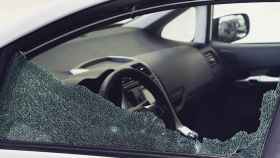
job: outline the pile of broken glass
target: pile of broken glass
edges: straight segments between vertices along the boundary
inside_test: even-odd
[[[130,149],[160,152],[183,153],[191,155],[202,155],[253,158],[261,157],[265,138],[272,121],[272,115],[277,110],[276,99],[279,95],[278,90],[271,90],[265,94],[261,108],[260,125],[256,132],[249,134],[245,132],[240,132],[227,141],[222,141],[204,138],[201,142],[182,136],[180,133],[166,129],[163,122],[150,112],[129,112],[120,108],[84,87],[80,86],[68,86],[64,84],[47,71],[21,57],[18,56],[10,68],[5,82],[1,90],[1,95],[0,103],[1,107],[0,114],[0,139],[5,140],[48,144],[81,146],[90,147],[100,147]]]

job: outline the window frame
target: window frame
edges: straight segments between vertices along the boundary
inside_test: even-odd
[[[97,30],[106,25],[131,17],[159,11],[172,9],[189,6],[207,5],[211,1],[186,1],[183,3],[170,3],[154,7],[140,8],[142,9],[137,10],[125,7],[126,10],[120,7],[120,13],[113,15],[110,13],[112,12],[110,3],[100,6],[89,8],[63,18],[45,26],[15,41],[0,49],[1,54],[0,57],[0,61],[5,61],[0,63],[0,79],[1,81],[5,80],[5,76],[11,62],[15,56],[19,53],[23,55],[28,59],[32,58],[34,55],[42,53],[47,50],[80,36],[80,35]],[[38,152],[61,153],[98,156],[121,157],[184,157],[188,158],[199,157],[207,157],[205,156],[192,155],[181,153],[166,153],[143,151],[124,149],[117,149],[101,147],[93,147],[95,146],[87,147],[73,146],[57,144],[49,144],[4,140],[0,140],[0,150],[33,151]],[[82,23],[83,17],[101,10],[108,13],[104,18],[93,18],[90,24],[86,24]],[[65,26],[70,27],[68,19],[77,20],[77,23],[74,23],[70,30],[65,30]],[[41,39],[37,37],[47,36],[47,39]],[[62,27],[62,30],[56,30],[58,26]]]
[[[33,54],[40,53],[55,46],[75,38],[84,33],[92,31],[101,26],[109,22],[119,19],[124,19],[133,15],[137,13],[142,13],[153,10],[167,8],[171,8],[188,5],[193,6],[208,5],[215,2],[207,1],[191,1],[187,2],[185,3],[175,4],[175,3],[167,7],[163,6],[156,8],[151,8],[149,9],[145,8],[136,12],[129,9],[126,13],[106,20],[98,21],[98,19],[90,26],[82,28],[77,26],[74,29],[67,32],[62,32],[58,34],[49,35],[51,40],[43,40],[33,45],[31,43],[36,41],[38,36],[47,35],[46,32],[53,30],[58,25],[66,26],[66,17],[35,31],[34,32],[19,39],[0,49],[1,54],[0,57],[0,78],[2,82],[5,78],[5,72],[8,67],[11,60],[18,52],[29,53]],[[2,150],[32,151],[37,151],[57,153],[64,153],[85,155],[116,156],[124,156],[151,157],[208,157],[206,156],[197,156],[181,154],[155,153],[143,151],[117,150],[101,148],[84,148],[86,147],[81,148],[77,147],[60,145],[47,145],[41,144],[27,143],[11,141],[0,141],[0,145]],[[208,7],[207,11],[208,16],[207,16],[209,23],[207,23],[207,33],[205,33],[205,44],[211,41],[211,21],[213,21],[209,18],[213,10]],[[235,1],[227,0],[225,1],[219,1],[214,3],[231,3]],[[78,13],[73,15],[68,16],[68,18],[77,15],[76,18],[77,20],[82,16]],[[85,10],[86,11],[90,12],[96,8],[90,8]],[[29,40],[30,43],[26,43],[25,40]]]

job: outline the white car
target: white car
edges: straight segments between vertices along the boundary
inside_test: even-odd
[[[280,45],[279,16],[280,2],[251,1],[195,0],[129,0],[49,0],[16,2],[12,0],[1,5],[0,14],[0,145],[0,154],[4,157],[35,157],[39,158],[72,157],[203,157],[277,158],[280,153],[278,133],[280,86],[278,86],[280,69],[280,58],[279,54]]]

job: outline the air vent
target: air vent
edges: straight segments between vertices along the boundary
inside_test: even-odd
[[[132,66],[132,67],[148,75],[151,75],[151,73],[149,69],[147,67],[140,63],[138,63],[133,65]]]
[[[207,51],[209,52],[204,53],[204,55],[206,58],[211,67],[213,67],[217,66],[218,62],[217,64],[217,60],[213,52],[211,51]]]

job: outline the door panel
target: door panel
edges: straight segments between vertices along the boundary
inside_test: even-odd
[[[222,59],[224,64],[232,69],[233,69],[240,72],[250,72],[267,69],[268,70],[273,71],[274,75],[279,75],[277,74],[280,70],[280,44],[230,44],[217,42],[213,42],[212,45],[220,55]]]
[[[280,58],[279,54],[280,48],[280,33],[279,29],[280,23],[275,19],[279,19],[280,14],[276,14],[280,8],[280,3],[276,1],[274,2],[243,3],[227,4],[221,4],[213,6],[213,30],[219,30],[226,33],[223,35],[228,35],[228,37],[235,36],[239,37],[238,34],[242,28],[242,22],[238,22],[229,20],[222,21],[224,22],[217,24],[216,25],[215,20],[222,18],[227,18],[231,19],[229,15],[237,15],[241,14],[246,15],[248,23],[245,25],[249,27],[249,32],[243,38],[223,43],[221,42],[212,42],[213,46],[220,55],[223,60],[224,64],[233,72],[240,76],[240,72],[248,74],[242,77],[247,77],[253,74],[256,75],[256,70],[258,75],[269,75],[278,76],[280,73]],[[222,33],[220,36],[222,37]]]

